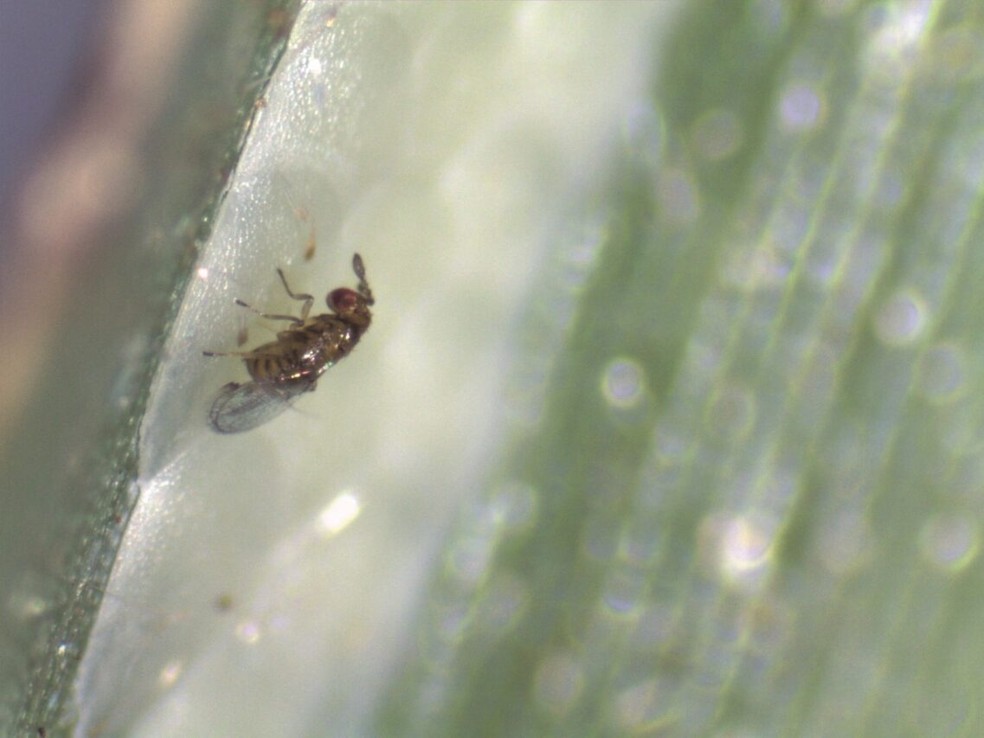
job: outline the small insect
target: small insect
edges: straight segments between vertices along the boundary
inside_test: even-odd
[[[244,383],[231,382],[223,386],[212,404],[209,414],[209,423],[216,432],[235,433],[252,429],[274,418],[286,409],[301,395],[315,389],[318,379],[325,371],[350,353],[370,326],[374,299],[366,278],[362,258],[357,252],[352,259],[353,270],[359,281],[356,290],[340,286],[327,293],[326,301],[331,312],[308,318],[315,298],[309,294],[295,294],[290,288],[282,271],[276,270],[289,297],[303,302],[299,316],[261,313],[237,298],[236,304],[251,310],[266,319],[290,321],[290,327],[277,333],[276,340],[243,352],[202,352],[207,356],[236,356],[242,358],[252,381]]]

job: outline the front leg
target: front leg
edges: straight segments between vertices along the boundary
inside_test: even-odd
[[[284,320],[298,326],[303,324],[305,318],[288,315],[274,314],[270,314],[262,312],[253,307],[238,298],[235,301],[236,305],[243,307],[249,310],[260,317],[272,320]]]
[[[314,302],[314,297],[306,293],[300,293],[296,294],[292,292],[288,285],[284,274],[282,270],[278,268],[277,272],[288,295],[293,299],[302,300],[303,302],[299,324],[303,324],[306,321]]]

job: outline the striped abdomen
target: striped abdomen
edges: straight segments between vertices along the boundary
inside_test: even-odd
[[[278,384],[292,384],[298,382],[312,382],[331,366],[350,352],[360,336],[348,323],[333,316],[320,315],[301,326],[278,333],[277,340],[257,347],[244,359],[248,372],[254,381]]]

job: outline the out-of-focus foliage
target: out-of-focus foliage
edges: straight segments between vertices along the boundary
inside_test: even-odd
[[[134,137],[116,142],[120,151],[104,151],[105,158],[126,162],[134,177],[110,185],[100,180],[103,170],[79,164],[79,190],[118,214],[101,243],[86,246],[91,252],[81,259],[53,234],[46,254],[80,265],[73,273],[64,312],[60,312],[45,359],[32,368],[31,397],[0,447],[0,735],[9,736],[60,735],[72,718],[63,712],[98,609],[137,494],[139,424],[167,332],[200,246],[208,235],[218,201],[260,93],[281,50],[298,0],[270,0],[245,6],[234,0],[184,10],[192,29],[173,41],[182,51],[161,53],[162,78],[169,80],[166,99],[151,111],[139,109],[132,87],[156,84],[138,78],[143,69],[104,75],[112,79],[109,90],[97,86],[105,78],[79,72],[80,98],[66,102],[59,128],[81,136],[89,120],[77,109],[96,100],[122,102],[107,113]],[[155,15],[135,13],[126,27],[133,33],[159,31],[140,27],[136,19]],[[103,50],[97,70],[120,58],[117,49]],[[50,183],[54,189],[74,186],[62,181]],[[29,322],[24,330],[48,330]]]
[[[984,16],[974,2],[689,2],[664,44],[650,108],[629,122],[613,189],[597,194],[603,227],[595,244],[557,242],[551,280],[573,270],[588,274],[572,291],[574,315],[549,368],[533,366],[552,305],[535,304],[520,340],[530,371],[512,389],[534,407],[514,424],[510,451],[481,505],[464,515],[421,615],[418,639],[379,719],[380,733],[393,736],[853,735],[978,736],[984,729],[984,576],[980,553],[984,502],[984,353],[980,332],[984,260],[980,217],[984,151]]]

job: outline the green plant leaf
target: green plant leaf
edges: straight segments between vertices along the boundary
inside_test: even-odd
[[[542,418],[516,433],[486,504],[463,519],[456,546],[482,552],[478,571],[449,562],[437,578],[415,651],[380,718],[381,734],[433,736],[804,735],[975,735],[981,730],[982,650],[981,498],[979,288],[984,272],[981,237],[981,18],[961,3],[804,4],[691,2],[667,35],[651,104],[662,125],[659,156],[646,137],[628,136],[607,201],[603,242],[548,377]]]

